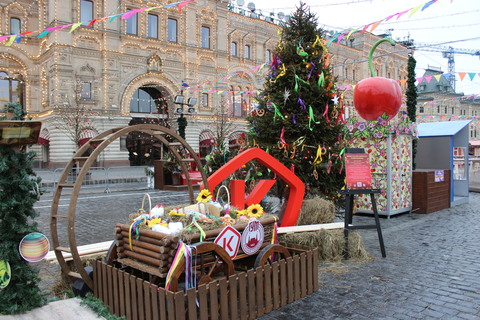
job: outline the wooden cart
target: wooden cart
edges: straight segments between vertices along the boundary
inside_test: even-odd
[[[260,221],[264,228],[264,242],[257,254],[251,255],[246,254],[240,248],[236,257],[232,260],[226,251],[220,246],[213,242],[223,228],[206,231],[204,242],[199,242],[200,234],[195,234],[181,241],[187,243],[195,243],[191,246],[194,256],[193,266],[195,265],[197,284],[207,283],[213,280],[214,276],[218,274],[228,277],[235,272],[236,267],[245,266],[255,267],[263,265],[271,261],[274,256],[276,260],[281,257],[285,258],[290,256],[288,249],[281,245],[271,243],[274,230],[275,217],[268,217]],[[123,224],[117,224],[115,229],[116,235],[116,256],[110,262],[118,262],[123,268],[128,267],[147,274],[154,279],[165,279],[172,266],[172,262],[177,252],[180,241],[178,237],[149,230],[140,230],[140,235],[133,241],[129,235],[130,226]],[[185,262],[182,257],[179,264],[172,273],[169,290],[177,292],[179,281],[185,273]],[[240,232],[246,228],[247,222],[233,226]]]

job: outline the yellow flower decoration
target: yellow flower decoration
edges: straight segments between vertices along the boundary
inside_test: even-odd
[[[245,216],[247,215],[247,211],[246,209],[244,210],[237,210],[236,212],[237,216]]]
[[[164,226],[168,226],[168,224],[162,222],[161,219],[157,218],[150,220],[147,222],[149,228],[152,228],[155,224],[159,224]]]
[[[201,190],[196,199],[197,202],[201,202],[206,203],[211,201],[212,200],[212,196],[209,190],[208,189],[204,189],[202,190]]]
[[[252,204],[254,205],[250,205],[246,210],[247,210],[247,216],[249,217],[253,217],[257,218],[262,216],[264,213],[263,207],[259,204]]]

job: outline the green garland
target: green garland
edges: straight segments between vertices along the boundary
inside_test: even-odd
[[[181,117],[177,119],[178,128],[178,132],[180,136],[184,139],[185,139],[185,129],[188,123],[186,118],[185,117]]]

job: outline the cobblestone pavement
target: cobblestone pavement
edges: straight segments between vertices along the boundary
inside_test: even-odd
[[[367,249],[373,258],[366,262],[347,261],[331,264],[322,264],[319,269],[320,286],[317,292],[260,318],[264,320],[279,319],[480,319],[480,232],[480,208],[480,194],[470,192],[470,203],[430,214],[401,214],[381,221],[387,257],[381,257],[376,230],[360,230]],[[81,195],[77,207],[76,235],[79,245],[113,239],[113,225],[128,220],[128,214],[141,207],[143,191],[105,193]],[[188,194],[184,192],[149,190],[153,203],[176,204],[188,202]],[[39,228],[49,236],[49,220],[51,197],[47,193],[37,204]],[[42,278],[46,279],[42,284],[46,289],[58,274],[55,264],[42,263],[40,265]],[[371,224],[374,218],[370,216],[354,216],[353,224]],[[68,199],[61,201],[61,208],[68,209]]]
[[[412,214],[404,214],[381,220],[386,249],[387,257],[382,259],[376,234],[374,230],[360,230],[369,253],[375,257],[370,261],[363,263],[348,262],[320,265],[320,286],[317,292],[260,318],[261,320],[280,319],[464,319],[480,319],[480,223],[480,194],[470,193],[469,204],[447,209],[426,215]],[[354,216],[353,224],[364,224],[373,217],[360,217]]]

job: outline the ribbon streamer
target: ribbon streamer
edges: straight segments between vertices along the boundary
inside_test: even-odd
[[[323,112],[323,116],[325,117],[327,123],[330,121],[328,116],[329,106],[327,103],[324,113]]]
[[[171,284],[172,276],[175,270],[178,266],[181,260],[185,253],[184,254],[186,246],[182,241],[180,241],[179,246],[173,260],[172,259],[172,264],[167,274],[166,278],[165,289],[168,290]]]
[[[271,105],[273,106],[274,110],[274,116],[273,120],[274,122],[276,121],[276,117],[279,116],[281,118],[283,118],[283,116],[280,112],[278,108],[275,103],[272,102]]]
[[[316,124],[317,124],[321,123],[319,121],[315,121],[314,116],[313,108],[310,105],[309,108],[309,122],[308,124],[310,131],[313,131],[312,124],[312,122]]]
[[[321,164],[323,159],[322,158],[322,153],[323,147],[322,147],[319,145],[317,149],[316,156],[316,157],[313,162],[315,164],[313,165],[320,164]]]
[[[301,107],[302,110],[306,110],[307,107],[304,102],[301,98],[298,98],[297,103],[298,101],[298,103]]]
[[[325,82],[325,78],[323,70],[319,77],[317,84],[319,88],[324,86]]]
[[[203,242],[203,240],[206,236],[205,232],[204,231],[201,226],[197,222],[195,217],[193,217],[193,223],[197,229],[198,229],[200,233],[200,237],[199,241],[202,242]]]

